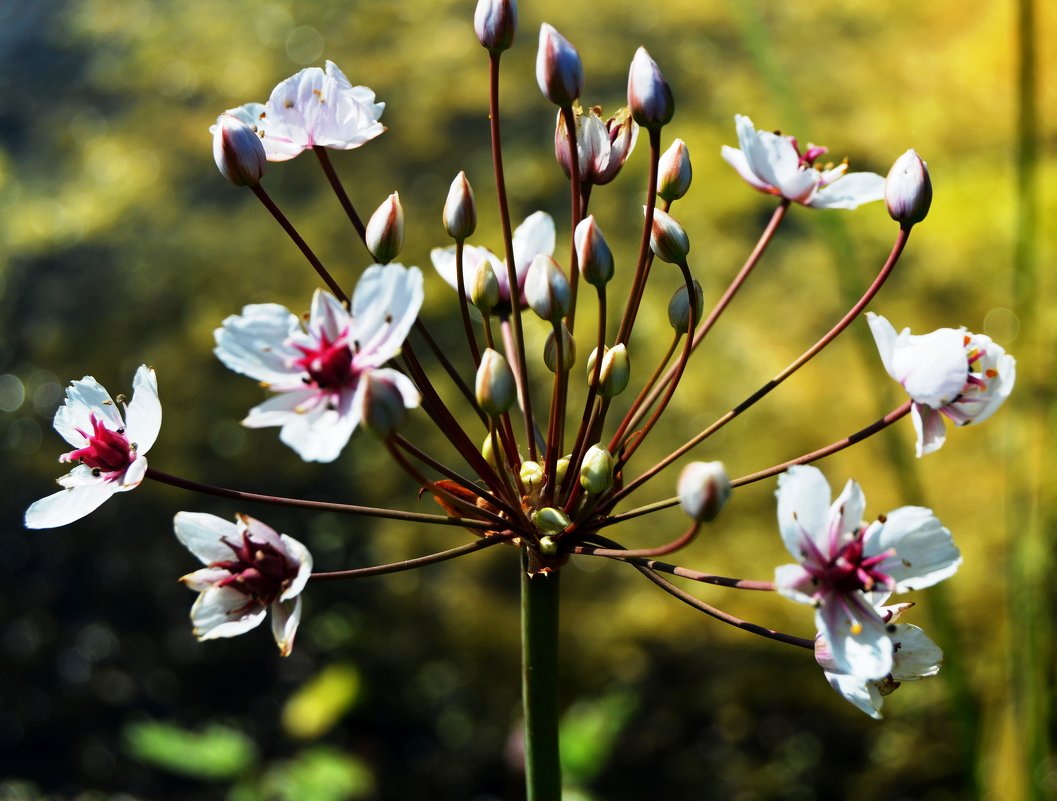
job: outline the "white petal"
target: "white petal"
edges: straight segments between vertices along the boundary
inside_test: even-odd
[[[939,672],[943,658],[943,653],[939,646],[927,636],[921,628],[908,624],[897,624],[889,635],[897,645],[893,660],[892,678],[898,682],[918,680],[935,675]]]
[[[230,571],[222,568],[217,568],[205,567],[192,572],[181,577],[180,580],[188,588],[198,592],[203,592],[213,587],[220,581],[232,575]],[[231,554],[230,549],[227,553]]]
[[[280,551],[285,551],[282,536],[268,525],[254,518],[244,514],[237,514],[237,525],[239,529],[239,537],[241,541],[243,533],[249,534],[251,541],[260,544],[268,545]]]
[[[735,169],[741,178],[760,191],[771,194],[777,194],[777,190],[756,176],[750,167],[744,153],[740,150],[724,145],[721,149],[721,156],[727,163]]]
[[[884,195],[884,178],[878,174],[866,172],[859,172],[845,175],[818,190],[811,198],[808,205],[814,208],[845,209],[853,209],[862,204],[882,199]]]
[[[885,625],[878,615],[859,594],[851,593],[845,595],[830,593],[823,600],[815,615],[816,627],[829,643],[832,656],[838,671],[864,679],[881,679],[891,671],[893,645],[887,634]]]
[[[895,556],[879,564],[878,569],[892,576],[896,581],[895,592],[907,592],[928,587],[954,574],[962,561],[960,551],[954,544],[950,531],[945,528],[929,509],[909,506],[900,508],[890,513],[883,524],[879,522],[872,524],[865,535],[864,552],[868,557],[894,548]]]
[[[351,329],[351,318],[349,313],[341,303],[332,294],[318,288],[313,295],[310,314],[309,329],[314,338],[325,336],[328,341],[332,343]]]
[[[777,592],[783,596],[800,603],[814,605],[815,601],[813,597],[815,589],[811,576],[800,564],[790,564],[777,567],[775,571],[775,584]]]
[[[794,466],[779,477],[777,494],[778,502],[778,522],[783,541],[789,551],[795,558],[802,560],[806,554],[804,542],[805,537],[812,541],[825,554],[829,553],[828,532],[828,508],[830,504],[830,487],[820,470],[810,466]]]
[[[229,316],[215,332],[216,347],[213,351],[220,361],[231,370],[258,380],[275,389],[283,389],[298,385],[303,371],[292,363],[303,353],[285,343],[291,336],[302,331],[298,317],[279,304],[255,304],[246,306],[240,315]]]
[[[226,539],[236,546],[242,542],[238,527],[235,523],[211,514],[181,511],[174,516],[174,531],[179,541],[202,563],[208,565],[233,558],[233,551],[221,540]]]
[[[58,433],[70,444],[76,447],[83,447],[87,441],[76,429],[84,430],[88,435],[92,434],[91,415],[106,423],[111,432],[124,427],[120,411],[105,388],[91,376],[85,376],[82,380],[72,382],[66,390],[66,401],[56,412],[54,426]]]
[[[885,369],[892,378],[898,381],[899,379],[894,371],[893,354],[897,336],[895,329],[887,319],[872,312],[866,312],[866,318]]]
[[[944,328],[922,336],[910,336],[906,328],[898,337],[893,349],[893,375],[904,387],[912,399],[933,408],[938,408],[954,400],[962,391],[968,375],[968,364],[965,346],[965,331],[948,328]]]
[[[913,403],[911,411],[912,421],[917,434],[916,449],[916,454],[919,459],[924,455],[939,450],[945,442],[946,434],[944,416],[938,411],[918,403]]]
[[[158,392],[157,379],[154,370],[142,364],[137,370],[133,383],[133,393],[132,398],[126,409],[126,435],[131,443],[135,444],[139,455],[145,454],[154,444],[160,430],[162,412]]]
[[[280,434],[281,441],[291,447],[304,461],[331,462],[338,457],[358,425],[361,414],[358,396],[364,384],[359,382],[354,392],[343,392],[339,399],[338,409],[334,409],[321,405],[304,414],[288,416],[283,424]],[[248,419],[243,423],[249,425]]]
[[[258,626],[265,618],[266,610],[258,605],[240,612],[249,602],[248,597],[230,587],[212,587],[199,595],[191,609],[191,618],[194,628],[194,634],[199,640],[204,640],[237,636]]]
[[[839,539],[842,535],[857,531],[863,521],[865,510],[865,497],[859,484],[850,478],[840,496],[835,500],[830,509],[829,514],[830,525],[837,524],[836,533]],[[824,553],[835,553],[837,548],[831,547]]]
[[[86,516],[97,508],[118,490],[117,485],[98,478],[95,482],[63,489],[56,493],[34,502],[26,511],[24,521],[26,528],[35,529],[52,528],[65,525]]]
[[[751,170],[765,182],[778,189],[783,197],[800,202],[810,196],[821,179],[816,170],[800,168],[800,158],[791,137],[777,135],[767,131],[757,132],[756,140],[745,154]]]
[[[313,564],[313,559],[309,551],[302,543],[287,535],[280,535],[283,548],[290,560],[298,565],[298,573],[290,585],[282,594],[278,600],[287,601],[296,597],[302,592],[311,575]]]
[[[398,354],[401,346],[416,319],[424,297],[422,272],[416,267],[406,268],[397,262],[386,265],[371,265],[361,276],[354,291],[352,301],[353,337],[361,347],[353,361],[359,369],[380,366]]]
[[[413,381],[406,375],[396,370],[389,368],[381,368],[371,371],[371,374],[395,385],[396,389],[400,392],[405,408],[410,409],[418,408],[421,402],[421,396]]]
[[[148,466],[146,458],[138,455],[131,463],[117,482],[117,491],[122,492],[128,491],[137,487],[143,480],[147,471]]]
[[[854,676],[824,671],[824,675],[832,687],[848,701],[865,713],[875,719],[881,719],[880,711],[883,701],[882,697],[874,682],[861,679]]]
[[[271,625],[274,638],[280,650],[281,655],[285,657],[290,655],[301,616],[302,608],[302,599],[298,597],[290,601],[277,601],[272,603],[270,608],[272,615]]]
[[[523,287],[526,275],[536,255],[552,256],[555,248],[555,225],[550,215],[542,211],[538,211],[528,216],[514,231],[512,240],[516,272],[519,282],[519,286]]]
[[[293,419],[308,414],[325,403],[326,393],[314,388],[306,388],[282,393],[274,396],[250,410],[242,425],[251,428],[258,428],[285,425]]]

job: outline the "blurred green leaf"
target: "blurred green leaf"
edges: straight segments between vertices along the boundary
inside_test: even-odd
[[[124,734],[127,749],[133,757],[146,764],[183,776],[205,780],[231,779],[247,771],[257,760],[257,750],[252,740],[240,731],[214,723],[200,731],[193,731],[171,724],[159,722],[130,723],[125,729]]]
[[[562,766],[567,778],[582,782],[590,781],[607,763],[618,736],[638,705],[637,700],[633,694],[625,692],[616,692],[597,699],[575,702],[562,718],[560,726],[560,746]]]
[[[290,735],[302,739],[314,739],[328,732],[346,712],[354,706],[361,693],[361,681],[359,671],[352,664],[335,664],[327,667],[290,697],[283,710],[282,717],[283,726]]]
[[[303,752],[294,760],[271,767],[264,776],[261,784],[265,799],[283,801],[347,801],[365,797],[372,793],[374,786],[373,776],[368,766],[360,759],[343,754],[329,747],[318,747]]]

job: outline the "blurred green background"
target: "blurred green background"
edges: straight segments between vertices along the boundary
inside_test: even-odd
[[[265,98],[280,79],[328,57],[386,102],[384,137],[333,159],[364,218],[394,189],[406,207],[408,241],[402,260],[427,271],[426,321],[450,350],[461,354],[453,294],[429,268],[429,248],[446,244],[438,218],[451,177],[464,168],[476,189],[482,222],[473,242],[500,249],[488,155],[486,56],[472,35],[473,2],[18,0],[0,5],[0,434],[7,476],[0,528],[0,798],[192,799],[519,798],[518,560],[512,549],[497,549],[413,573],[310,587],[295,654],[281,661],[266,631],[203,646],[192,639],[186,613],[194,597],[175,580],[197,565],[170,533],[175,511],[250,512],[309,545],[321,570],[392,561],[465,542],[460,532],[232,504],[148,484],[64,530],[24,532],[24,507],[52,490],[63,445],[49,424],[67,381],[92,373],[116,395],[143,361],[157,368],[166,418],[150,464],[168,472],[243,489],[432,511],[371,438],[360,433],[335,465],[302,465],[271,430],[245,431],[237,422],[262,396],[252,382],[225,371],[211,354],[213,328],[246,303],[276,301],[304,310],[317,279],[255,199],[216,174],[207,128],[223,108]],[[948,654],[941,678],[905,687],[885,702],[886,721],[872,722],[833,693],[808,654],[727,629],[668,598],[622,565],[574,560],[563,581],[564,761],[574,799],[1033,799],[1057,796],[1057,759],[1052,755],[1054,458],[1048,444],[1053,419],[1055,106],[1053,5],[1025,0],[769,3],[762,0],[521,4],[521,35],[502,63],[508,186],[516,220],[541,207],[558,219],[558,260],[568,258],[567,188],[552,156],[553,112],[534,85],[537,26],[550,21],[578,47],[587,68],[585,103],[622,105],[628,62],[644,43],[672,84],[678,112],[663,138],[683,137],[694,159],[694,187],[674,209],[692,239],[691,265],[713,301],[748,253],[774,207],[718,158],[721,144],[735,144],[733,114],[830,146],[833,157],[882,174],[911,145],[929,162],[936,193],[932,212],[872,309],[917,332],[958,325],[989,334],[1020,360],[1014,397],[986,426],[953,432],[943,451],[917,462],[909,420],[820,465],[836,487],[853,475],[864,485],[871,515],[913,502],[932,506],[962,546],[966,564],[951,582],[922,594],[912,617]],[[670,412],[633,464],[644,468],[755,389],[828,329],[877,274],[897,229],[879,203],[848,213],[793,209],[761,266],[697,355]],[[696,453],[741,475],[815,448],[864,426],[903,400],[882,369],[864,323],[856,325],[829,350]],[[738,490],[724,515],[677,561],[721,574],[767,579],[787,558],[774,529],[773,480]],[[311,155],[271,168],[263,183],[345,286],[368,262]],[[626,281],[634,260],[646,165],[645,136],[622,175],[591,200]],[[752,621],[810,637],[811,611],[773,596],[693,586],[702,597]],[[679,277],[658,264],[632,346],[640,381],[667,344],[666,302]],[[610,531],[626,545],[658,544],[681,528],[674,511]],[[637,495],[643,503],[672,495],[677,467]],[[450,459],[421,413],[408,435]],[[530,321],[530,348],[542,349],[544,328]]]

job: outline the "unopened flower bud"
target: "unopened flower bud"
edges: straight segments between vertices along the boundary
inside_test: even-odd
[[[404,214],[398,193],[393,192],[378,208],[367,223],[365,233],[365,241],[368,249],[378,263],[386,264],[392,261],[399,255],[404,243]]]
[[[569,41],[548,24],[543,22],[540,30],[539,45],[536,64],[536,74],[539,87],[546,98],[560,107],[569,107],[581,94],[584,81],[583,67],[579,54]]]
[[[597,444],[591,446],[585,453],[579,476],[580,485],[588,494],[599,494],[608,489],[613,484],[614,460],[611,453],[605,448]]]
[[[558,459],[555,466],[555,483],[559,484],[563,482],[569,466],[571,462],[571,455],[567,455]]]
[[[469,289],[469,297],[474,306],[485,313],[490,312],[495,307],[499,300],[499,284],[493,268],[486,258],[482,258],[477,265]]]
[[[508,49],[512,46],[516,33],[518,21],[518,13],[516,0],[479,0],[474,17],[474,27],[477,37],[482,45],[491,52],[498,53]]]
[[[600,384],[598,392],[604,397],[614,397],[622,393],[629,383],[630,375],[630,361],[625,345],[622,343],[610,348],[605,349],[600,368],[599,379]],[[587,373],[589,385],[593,380],[597,348],[592,351],[587,363]]]
[[[596,186],[607,184],[617,176],[634,147],[638,132],[638,127],[631,118],[629,110],[624,106],[603,122],[601,108],[596,106],[585,109],[575,102],[572,107],[575,123],[578,158],[581,181]],[[555,156],[566,177],[571,177],[573,159],[571,153],[565,115],[560,109],[557,115],[555,134]]]
[[[685,281],[673,294],[668,307],[668,317],[671,325],[677,334],[682,335],[688,332],[690,324],[690,306]],[[695,326],[701,322],[703,309],[703,292],[700,284],[695,278],[693,282],[695,293],[695,303],[694,314]]]
[[[467,179],[464,171],[460,171],[451,184],[443,210],[443,221],[447,234],[457,241],[462,241],[472,235],[476,228],[477,218],[474,193]]]
[[[498,465],[496,459],[496,455],[492,436],[490,434],[485,437],[480,450],[481,454],[490,466],[498,470]]]
[[[659,159],[658,172],[658,183],[657,194],[662,198],[670,203],[683,197],[689,189],[692,177],[692,168],[688,150],[685,142],[678,137]]]
[[[614,263],[612,254],[603,234],[596,222],[593,214],[578,223],[574,233],[574,239],[580,271],[585,281],[596,287],[604,286],[614,275]]]
[[[554,534],[559,533],[569,526],[571,522],[570,518],[562,510],[552,507],[545,507],[533,513],[532,520],[533,523],[539,531]]]
[[[576,350],[575,341],[572,337],[564,321],[559,324],[562,335],[562,364],[563,372],[568,373],[574,364],[576,357]],[[553,329],[547,336],[544,351],[544,361],[546,366],[552,373],[556,373],[558,368],[558,357],[555,333]]]
[[[553,556],[558,553],[558,541],[551,536],[545,535],[540,538],[539,543],[539,548],[541,553],[547,556]]]
[[[655,255],[663,261],[678,265],[684,264],[690,248],[689,240],[681,225],[673,217],[659,209],[655,208],[650,238],[651,248]]]
[[[571,290],[568,279],[553,258],[542,253],[535,256],[530,266],[524,285],[524,297],[531,308],[541,319],[555,323],[567,314],[571,298]]]
[[[545,475],[543,466],[536,461],[526,460],[521,463],[519,474],[521,482],[526,491],[530,493],[539,491],[543,486]]]
[[[930,178],[926,163],[921,159],[914,149],[908,149],[893,165],[885,181],[884,196],[887,208],[891,217],[905,227],[909,227],[924,220],[930,208],[933,192]]]
[[[712,521],[720,512],[730,496],[731,486],[726,470],[721,462],[694,462],[687,465],[683,470],[678,480],[677,491],[682,508],[692,518],[700,522]]]
[[[360,380],[365,383],[360,397],[362,421],[371,432],[382,438],[387,437],[402,426],[408,416],[404,398],[396,384],[388,379],[378,377],[378,371],[365,371]]]
[[[237,186],[245,186],[258,184],[263,175],[267,159],[264,147],[259,135],[246,123],[230,114],[225,113],[219,116],[214,130],[213,148],[216,165],[225,178]]]
[[[497,416],[508,410],[514,402],[516,394],[516,387],[512,371],[505,357],[493,349],[489,348],[484,351],[477,371],[475,384],[476,398],[482,410],[490,416]]]
[[[674,112],[674,101],[670,87],[663,77],[657,65],[644,48],[640,47],[636,52],[629,71],[628,90],[628,104],[634,121],[640,125],[649,129],[659,129],[670,121]]]

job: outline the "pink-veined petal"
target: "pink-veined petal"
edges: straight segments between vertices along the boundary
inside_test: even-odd
[[[214,333],[216,344],[214,353],[225,366],[236,372],[262,382],[270,388],[281,390],[299,386],[303,370],[293,362],[302,356],[301,352],[285,343],[291,336],[302,331],[299,318],[279,304],[253,304],[245,307],[240,315],[230,315]]]
[[[301,617],[302,607],[302,600],[300,596],[291,600],[273,602],[270,607],[272,616],[271,625],[273,636],[283,657],[290,656]]]
[[[890,672],[892,664],[892,643],[887,634],[885,625],[877,613],[859,593],[846,593],[830,592],[824,596],[815,616],[816,627],[829,644],[834,663],[838,671],[864,679],[881,679]]]
[[[912,422],[917,435],[916,446],[916,454],[918,458],[941,449],[946,439],[946,429],[944,417],[939,411],[918,403],[913,403],[911,410]]]
[[[351,318],[349,313],[341,303],[330,293],[320,289],[316,289],[312,299],[309,323],[309,329],[315,340],[322,336],[332,343],[351,328]]]
[[[124,473],[118,481],[114,482],[117,487],[116,491],[123,492],[131,490],[137,487],[145,477],[148,466],[146,458],[141,456],[137,456],[126,469]]]
[[[177,539],[201,562],[207,565],[232,558],[233,550],[222,541],[226,539],[237,546],[242,541],[237,524],[211,514],[181,511],[174,516],[174,529]]]
[[[389,382],[394,385],[401,395],[405,408],[410,409],[418,408],[421,402],[421,395],[413,382],[405,374],[390,368],[379,368],[371,371],[372,375]]]
[[[93,376],[86,376],[82,379],[73,381],[66,389],[66,401],[57,409],[53,423],[56,431],[70,444],[78,448],[84,446],[88,440],[77,429],[91,434],[93,428],[90,419],[92,415],[105,422],[108,429],[115,431],[125,426],[120,411],[105,388]]]
[[[231,575],[228,570],[221,568],[204,567],[192,572],[181,577],[180,580],[188,588],[197,592],[204,592]],[[229,557],[231,553],[229,549],[228,553]]]
[[[775,586],[778,593],[796,602],[812,605],[816,602],[813,597],[816,588],[811,575],[799,564],[780,565],[775,571]]]
[[[721,156],[730,166],[734,168],[741,178],[759,191],[770,194],[778,194],[778,190],[763,181],[752,171],[744,154],[741,150],[724,145],[721,149]]]
[[[298,565],[298,572],[288,588],[283,592],[279,599],[281,601],[288,601],[299,595],[303,590],[310,578],[313,566],[313,558],[307,548],[302,543],[283,533],[280,537],[283,549],[291,560]]]
[[[397,262],[386,265],[373,265],[365,270],[355,288],[352,300],[353,338],[361,347],[354,357],[354,363],[358,369],[380,366],[398,354],[401,346],[416,319],[424,298],[422,272],[416,267],[407,268]]]
[[[797,559],[803,559],[807,554],[803,541],[805,537],[812,541],[822,553],[829,554],[828,529],[828,511],[830,504],[830,487],[820,470],[810,466],[794,466],[779,477],[777,494],[778,504],[778,522],[783,541],[790,553]]]
[[[831,526],[836,525],[837,542],[828,544],[829,550],[824,552],[835,553],[838,545],[843,544],[842,535],[850,534],[858,530],[864,516],[866,503],[864,494],[859,484],[850,478],[841,493],[833,503],[829,511],[828,519]]]
[[[236,523],[239,530],[239,540],[241,540],[244,533],[248,533],[252,542],[270,546],[281,552],[285,551],[282,536],[271,527],[257,519],[244,514],[237,514]]]
[[[265,618],[266,610],[262,607],[252,604],[249,609],[244,609],[249,601],[246,595],[230,587],[211,587],[199,595],[192,607],[190,614],[196,637],[201,640],[232,637],[246,632],[260,625]]]

